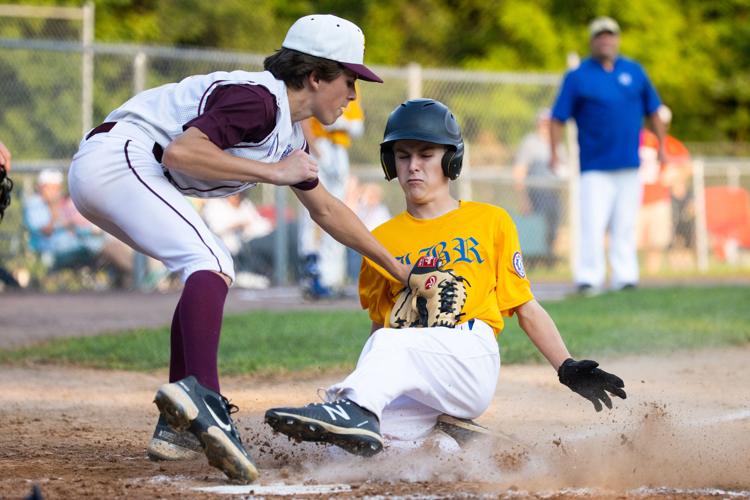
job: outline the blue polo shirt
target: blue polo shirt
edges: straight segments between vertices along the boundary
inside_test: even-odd
[[[564,122],[572,117],[577,123],[581,171],[594,170],[613,170],[623,168],[637,168],[640,162],[638,153],[640,132],[644,117],[655,112],[662,102],[641,65],[624,57],[617,57],[612,71],[606,71],[599,62],[591,58],[584,59],[578,68],[566,74],[552,111],[552,118]]]

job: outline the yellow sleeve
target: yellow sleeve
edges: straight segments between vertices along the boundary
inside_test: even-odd
[[[323,126],[321,122],[314,117],[310,117],[309,120],[310,126],[310,130],[314,137],[317,138],[326,137],[327,133]]]
[[[364,114],[363,109],[361,105],[360,94],[361,93],[357,92],[357,96],[355,100],[348,103],[343,112],[343,117],[350,121],[360,121],[364,120]]]
[[[360,303],[363,309],[367,309],[371,320],[377,323],[387,326],[389,316],[395,300],[394,287],[400,287],[400,284],[391,279],[388,273],[365,257],[363,257],[360,271],[359,282],[359,291]]]
[[[513,309],[533,299],[530,283],[526,275],[516,226],[508,214],[504,213],[499,223],[500,227],[496,236],[497,240],[496,247],[498,253],[497,274],[497,291],[496,295],[499,308],[503,316],[510,316]]]

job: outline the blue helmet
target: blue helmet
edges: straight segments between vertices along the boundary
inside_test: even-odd
[[[387,181],[397,177],[395,157],[393,150],[393,144],[399,140],[417,140],[444,145],[448,147],[442,159],[442,167],[445,176],[452,180],[456,179],[460,175],[464,151],[464,145],[459,124],[449,108],[439,101],[421,98],[409,100],[399,105],[390,115],[387,122],[381,147],[381,163]]]

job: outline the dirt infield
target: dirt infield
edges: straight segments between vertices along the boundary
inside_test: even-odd
[[[616,402],[615,411],[595,413],[589,403],[560,386],[547,366],[503,366],[494,403],[479,421],[489,427],[513,434],[527,448],[502,442],[481,444],[457,454],[446,454],[433,447],[407,453],[389,450],[369,460],[345,455],[313,444],[295,445],[271,432],[261,421],[263,411],[271,406],[308,403],[315,398],[315,389],[333,382],[338,376],[304,380],[261,380],[253,378],[225,378],[222,389],[241,409],[237,423],[262,473],[254,492],[244,489],[241,497],[288,495],[307,498],[353,497],[464,498],[532,497],[545,498],[733,498],[750,496],[750,409],[748,397],[750,346],[657,356],[599,360],[626,380],[629,399]],[[188,463],[153,463],[144,454],[158,413],[151,400],[166,373],[141,374],[43,366],[0,367],[0,498],[23,498],[36,484],[45,498],[225,498],[214,489],[229,484],[219,472],[209,467],[203,458]],[[210,493],[194,488],[214,488]]]

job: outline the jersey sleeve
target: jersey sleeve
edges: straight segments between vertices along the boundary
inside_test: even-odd
[[[513,309],[533,299],[530,283],[526,275],[517,230],[513,221],[508,214],[504,213],[501,217],[499,223],[499,229],[496,236],[496,245],[498,260],[497,264],[496,289],[496,294],[498,306],[503,316],[510,316]]]
[[[392,288],[396,283],[384,275],[385,271],[365,257],[363,257],[360,271],[359,282],[359,291],[360,303],[363,309],[367,309],[370,319],[374,322],[387,326],[388,322],[387,320],[394,303],[394,296]]]
[[[240,84],[229,84],[220,86],[209,95],[203,113],[183,125],[183,130],[193,127],[200,129],[216,145],[222,149],[230,148],[242,142],[260,142],[272,132],[276,124],[277,105],[274,97],[269,90],[260,85]]]

